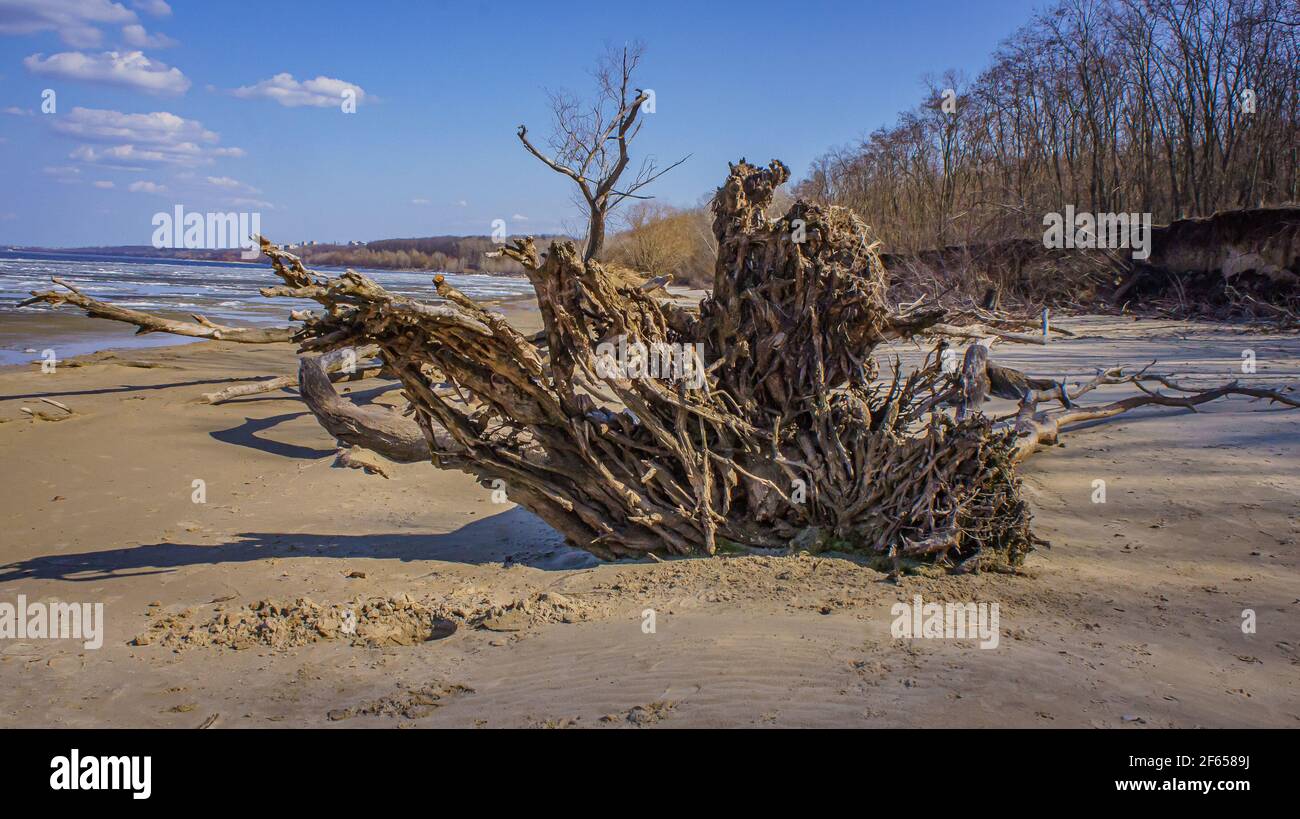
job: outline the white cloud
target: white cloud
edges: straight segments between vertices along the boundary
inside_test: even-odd
[[[127,45],[139,48],[169,48],[178,45],[177,41],[161,33],[149,34],[141,24],[133,24],[122,27],[123,38]]]
[[[93,47],[100,44],[102,36],[98,26],[128,24],[137,21],[136,14],[119,3],[106,0],[0,0],[0,34],[25,35],[49,31],[57,32],[66,44],[78,48]]]
[[[141,170],[142,166],[138,163],[188,166],[211,163],[211,159],[203,156],[199,147],[189,143],[176,146],[170,146],[166,151],[148,148],[137,148],[132,145],[122,145],[99,149],[91,146],[81,146],[70,153],[69,158],[90,164],[122,169]]]
[[[161,194],[167,191],[166,186],[147,181],[138,181],[133,183],[128,187],[128,191],[135,193]]]
[[[530,221],[528,216],[516,213],[509,217],[514,220],[523,221]]]
[[[163,0],[132,0],[131,5],[135,8],[146,14],[153,16],[160,17],[171,16],[172,10],[168,3]]]
[[[111,189],[115,187],[115,185],[112,181],[102,180],[98,180],[93,183],[94,187],[102,189]]]
[[[155,94],[183,94],[192,84],[180,70],[149,58],[139,51],[109,51],[98,54],[90,54],[79,52],[63,52],[46,57],[38,53],[24,59],[24,64],[31,73],[60,79],[98,83],[128,87]]]
[[[245,183],[227,176],[218,177],[208,176],[205,180],[211,185],[223,189],[253,194],[261,193],[258,189]]]
[[[455,206],[463,208],[468,207],[468,203],[465,199],[455,201]]]
[[[26,109],[16,106],[9,106],[3,109],[3,113],[16,116],[33,116],[35,112],[30,109]]]
[[[45,174],[56,178],[60,181],[69,183],[77,181],[77,178],[81,172],[80,169],[73,166],[46,166],[41,170]]]
[[[424,206],[430,204],[430,200],[425,198],[416,198],[411,200],[411,204],[419,206]]]
[[[130,171],[141,171],[146,169],[142,164],[132,164],[141,160],[135,154],[133,146],[125,145],[106,149],[96,149],[89,146],[80,146],[69,154],[70,159],[105,168]]]
[[[103,143],[109,146],[83,145],[73,151],[69,157],[83,162],[111,167],[139,170],[144,164],[160,164],[192,167],[211,164],[216,157],[240,157],[245,154],[241,148],[217,146],[220,136],[195,120],[189,120],[168,112],[128,113],[112,110],[75,107],[70,113],[52,119],[51,127],[60,134],[91,143]]]
[[[219,139],[218,134],[206,128],[199,121],[186,119],[168,112],[136,113],[130,114],[114,110],[74,107],[66,116],[53,118],[52,127],[61,134],[96,142],[116,142],[162,145],[191,142],[216,143]]]
[[[286,107],[312,106],[317,107],[337,107],[342,104],[344,91],[351,90],[355,93],[356,101],[360,105],[366,98],[366,94],[359,86],[337,79],[321,76],[300,82],[289,73],[281,73],[250,86],[244,86],[230,91],[232,95],[242,98],[260,98],[271,99]]]

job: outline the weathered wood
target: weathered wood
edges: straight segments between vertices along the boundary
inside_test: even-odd
[[[524,266],[537,294],[544,339],[527,338],[437,277],[438,305],[397,297],[358,273],[323,278],[263,239],[262,249],[287,285],[262,292],[315,299],[325,310],[304,318],[304,352],[372,342],[410,401],[436,466],[465,470],[541,516],[571,543],[604,558],[654,554],[713,553],[722,542],[754,546],[839,546],[876,554],[900,568],[908,560],[938,561],[968,571],[984,557],[1014,565],[1037,543],[1014,465],[1062,427],[1152,404],[1187,406],[1229,394],[1280,395],[1235,385],[1176,399],[1146,395],[1097,408],[1072,407],[1073,400],[1104,383],[1143,383],[1112,369],[1075,389],[992,363],[985,342],[973,346],[960,373],[948,374],[940,364],[946,336],[1042,341],[1019,331],[1033,325],[973,307],[950,311],[921,300],[892,309],[887,303],[887,277],[869,228],[849,211],[797,202],[778,220],[765,216],[774,189],[789,177],[784,165],[758,167],[740,161],[713,200],[718,253],[712,292],[695,310],[681,306],[581,255],[570,242],[554,242],[543,255],[529,238],[506,245],[501,252]],[[883,342],[929,335],[942,339],[922,365],[906,373],[898,362],[882,375],[872,353]],[[623,351],[638,344],[644,351],[677,344],[684,369],[673,374],[634,372]],[[978,409],[989,393],[1022,401],[1015,421],[997,424]],[[349,412],[347,433],[356,441],[371,419]],[[1044,399],[1058,399],[1066,410],[1054,418],[1036,409]],[[942,408],[957,405],[957,419]]]
[[[391,408],[376,405],[360,406],[340,395],[333,387],[327,368],[338,361],[344,351],[336,351],[324,356],[305,355],[300,357],[298,383],[302,399],[324,429],[343,444],[369,449],[397,462],[417,462],[431,459],[429,445],[419,425]]]
[[[307,270],[300,259],[261,239],[281,283],[262,294],[315,300],[324,310],[298,313],[301,399],[344,449],[339,462],[360,464],[359,446],[396,461],[431,460],[436,467],[462,469],[534,512],[575,545],[603,558],[714,552],[723,545],[851,548],[878,556],[899,569],[908,561],[934,561],[966,572],[989,561],[1015,566],[1037,543],[1015,465],[1070,427],[1152,405],[1187,408],[1230,395],[1253,396],[1296,408],[1300,402],[1280,391],[1230,384],[1203,390],[1182,386],[1165,376],[1110,368],[1074,388],[994,364],[985,343],[973,344],[956,374],[941,366],[947,336],[1020,336],[1021,324],[978,307],[947,309],[922,300],[890,308],[887,275],[869,228],[850,211],[798,202],[776,220],[765,215],[774,191],[790,174],[779,161],[762,168],[737,162],[712,202],[717,256],[712,294],[691,308],[582,256],[571,242],[555,242],[542,254],[530,238],[507,244],[502,253],[524,265],[537,297],[544,331],[528,338],[436,276],[436,304],[394,294],[354,270],[331,278]],[[346,351],[373,344],[385,370],[400,382],[412,417],[386,407],[357,405],[334,390],[328,371]],[[873,353],[884,342],[937,335],[941,341],[917,368],[878,362]],[[1144,394],[1098,406],[1073,404],[1098,386],[1129,383]],[[1015,417],[997,422],[979,410],[988,394],[1020,400]],[[646,351],[672,350],[668,371],[647,372]],[[1059,399],[1065,411],[1053,415],[1037,405]]]
[[[1032,394],[1024,401],[1013,425],[1016,439],[1011,459],[1014,463],[1022,461],[1044,446],[1056,444],[1064,431],[1087,422],[1109,419],[1138,408],[1148,406],[1162,406],[1188,409],[1194,411],[1196,406],[1228,396],[1251,397],[1300,409],[1300,401],[1279,391],[1241,385],[1235,381],[1213,387],[1201,389],[1182,386],[1164,375],[1148,374],[1144,370],[1132,376],[1124,376],[1119,368],[1111,368],[1080,387],[1071,391],[1071,397],[1076,398],[1100,385],[1130,383],[1136,385],[1145,393],[1098,406],[1075,407],[1055,416],[1036,409],[1040,395]],[[1144,382],[1152,382],[1184,394],[1168,395],[1152,391],[1144,386]]]
[[[352,447],[340,447],[336,453],[336,464],[343,467],[362,470],[365,474],[376,474],[386,479],[390,478],[387,467],[371,454],[364,449]]]
[[[144,312],[118,306],[89,297],[72,284],[58,277],[51,280],[68,291],[31,291],[31,297],[19,303],[19,308],[41,302],[56,307],[68,304],[84,310],[88,316],[127,323],[137,326],[137,335],[159,332],[197,338],[255,344],[278,343],[290,341],[297,329],[292,327],[267,328],[226,326],[214,323],[199,315],[192,316],[193,322],[178,321]]]
[[[238,398],[297,387],[298,383],[297,375],[275,377],[264,381],[235,385],[216,392],[204,393],[201,397],[204,403],[215,405]],[[330,373],[331,382],[355,381],[378,377],[382,372],[383,367],[366,367],[351,373],[345,373],[338,370],[344,365],[339,361]]]
[[[680,307],[582,257],[570,242],[555,242],[543,256],[528,239],[505,246],[504,253],[525,266],[539,300],[548,357],[501,319],[437,279],[438,308],[392,295],[358,273],[323,279],[266,241],[262,246],[285,285],[263,293],[313,298],[326,309],[304,321],[304,352],[373,341],[411,402],[437,465],[464,469],[531,509],[577,545],[603,557],[713,552],[722,541],[768,547],[797,542],[837,542],[895,559],[964,559],[986,547],[1017,560],[1034,542],[1014,473],[1001,467],[1006,450],[981,414],[956,422],[941,413],[919,414],[921,404],[950,385],[936,360],[915,372],[878,380],[872,350],[887,340],[919,335],[945,318],[946,310],[918,304],[894,313],[886,303],[886,276],[868,227],[848,211],[798,203],[780,220],[764,216],[774,188],[789,177],[783,164],[760,167],[737,163],[713,204],[719,249],[713,293],[696,311]],[[641,345],[681,345],[683,367],[699,378],[644,377],[608,367],[614,340]]]

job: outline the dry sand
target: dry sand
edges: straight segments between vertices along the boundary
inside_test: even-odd
[[[53,599],[105,604],[104,647],[86,651],[78,641],[0,640],[0,726],[539,726],[543,727],[840,726],[1300,727],[1300,415],[1240,399],[1221,402],[1199,413],[1149,410],[1068,436],[1065,446],[1035,456],[1024,470],[1039,533],[1054,544],[1030,557],[1023,574],[906,579],[897,585],[845,555],[751,556],[598,565],[519,507],[497,503],[470,476],[421,464],[391,466],[390,479],[332,466],[334,446],[292,394],[280,392],[208,407],[198,395],[247,378],[293,371],[292,349],[205,343],[89,356],[44,374],[32,366],[0,369],[0,511],[0,602]],[[1202,325],[1087,319],[1064,323],[1085,335],[1045,347],[995,347],[996,358],[1043,375],[1086,377],[1096,365],[1163,360],[1160,368],[1220,381],[1239,375],[1242,350],[1256,351],[1259,383],[1300,382],[1300,340]],[[892,640],[890,607],[917,594],[929,600],[998,602],[1002,641],[990,651],[966,641]],[[368,381],[351,389],[362,400],[401,405],[400,394]],[[61,415],[42,395],[74,409],[67,420],[34,420],[20,407]],[[1257,633],[1242,633],[1242,610],[1256,612]],[[1107,503],[1091,502],[1096,478],[1107,481]],[[195,479],[206,483],[206,504],[191,502]],[[655,610],[655,633],[642,630],[645,610]],[[537,317],[515,311],[512,317],[527,329]]]

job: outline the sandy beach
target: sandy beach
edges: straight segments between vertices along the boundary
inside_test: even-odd
[[[1052,542],[1015,575],[909,577],[896,584],[849,554],[753,555],[604,564],[568,546],[545,524],[464,475],[423,464],[387,465],[388,478],[334,466],[334,444],[292,393],[277,392],[210,407],[199,396],[243,380],[292,373],[296,362],[290,346],[205,343],[92,354],[62,362],[53,374],[33,365],[0,368],[0,506],[6,526],[0,546],[0,600],[103,602],[106,625],[102,649],[67,640],[6,640],[0,647],[0,726],[357,726],[564,727],[809,726],[1300,727],[1300,415],[1242,399],[1218,401],[1199,412],[1146,410],[1068,436],[1065,445],[1033,457],[1024,472],[1038,533]],[[1063,321],[1079,335],[1044,347],[997,347],[998,359],[1036,374],[1084,378],[1098,365],[1160,360],[1162,369],[1203,384],[1239,377],[1243,350],[1254,350],[1259,368],[1249,381],[1279,387],[1300,377],[1300,339],[1212,325],[1091,318]],[[926,599],[998,602],[1001,640],[993,650],[967,640],[895,640],[890,606],[918,595]],[[356,400],[403,406],[399,392],[372,380],[348,385]],[[515,305],[506,313],[521,330],[536,329],[537,313]],[[1096,479],[1107,484],[1106,503],[1093,503]],[[1242,633],[1246,609],[1255,612],[1256,633]],[[360,625],[342,628],[334,616],[346,610]],[[203,481],[206,502],[194,503],[195,480]]]

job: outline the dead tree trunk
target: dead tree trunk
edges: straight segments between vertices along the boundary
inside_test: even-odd
[[[1016,563],[1037,543],[1014,464],[1064,423],[1152,402],[1183,406],[1234,393],[1281,396],[1230,386],[1171,400],[1148,398],[1091,410],[1075,407],[1055,422],[1035,409],[1040,385],[1011,370],[991,374],[1027,397],[1024,424],[997,424],[978,411],[957,420],[940,408],[961,392],[955,376],[944,373],[937,352],[909,373],[897,364],[882,378],[871,353],[884,341],[942,332],[947,311],[919,304],[892,311],[886,302],[886,276],[868,227],[847,210],[796,203],[782,219],[768,220],[763,211],[789,172],[778,161],[762,169],[740,161],[713,200],[718,254],[713,292],[695,311],[661,300],[651,291],[627,284],[562,241],[540,256],[531,239],[510,244],[504,253],[524,265],[537,294],[549,357],[502,320],[437,278],[438,305],[394,295],[354,271],[326,279],[263,239],[263,248],[285,285],[262,290],[264,295],[315,299],[327,309],[305,319],[303,351],[324,351],[373,342],[385,364],[401,381],[436,466],[465,470],[538,514],[575,545],[607,558],[646,554],[713,553],[721,542],[769,547],[808,542],[862,550],[894,562],[921,558],[969,567],[978,558],[993,556]]]
[[[56,307],[68,305],[83,309],[89,317],[118,321],[137,326],[136,336],[158,332],[196,338],[251,344],[289,343],[298,331],[298,327],[252,328],[218,325],[199,315],[192,316],[193,322],[178,321],[153,314],[122,307],[90,297],[72,284],[58,277],[51,280],[65,290],[31,291],[31,297],[19,303],[19,307],[41,303]],[[234,399],[298,386],[298,376],[280,376],[263,381],[236,385],[215,392],[203,393],[204,403],[217,404]],[[345,356],[336,356],[329,360],[327,366],[330,380],[357,380],[378,375],[382,370],[374,367],[345,373]],[[374,351],[358,350],[353,360],[371,358]]]
[[[1232,394],[1300,404],[1277,392],[1230,384],[1199,391],[1144,372],[1131,377],[1114,368],[1073,389],[995,366],[981,344],[958,375],[945,373],[938,346],[920,366],[906,372],[897,361],[882,375],[873,353],[890,339],[984,333],[1025,341],[1004,324],[962,328],[950,322],[967,318],[920,301],[890,309],[887,277],[869,228],[850,211],[798,202],[779,220],[763,214],[789,171],[777,161],[762,169],[742,161],[733,167],[712,203],[718,252],[712,294],[693,309],[660,299],[657,288],[631,283],[559,241],[542,255],[528,238],[503,251],[524,266],[539,300],[544,342],[527,337],[435,276],[439,304],[393,294],[353,270],[331,279],[306,269],[299,258],[261,240],[282,284],[261,294],[315,300],[325,311],[295,314],[303,353],[299,370],[303,399],[334,437],[402,461],[424,460],[468,472],[540,515],[572,544],[605,558],[659,554],[713,553],[721,543],[766,547],[806,544],[864,551],[893,563],[925,559],[969,569],[988,558],[1017,564],[1037,542],[1014,466],[1066,427],[1150,405],[1189,407]],[[328,355],[372,345],[411,403],[412,420],[389,408],[356,406],[332,389]],[[71,293],[37,293],[31,301],[70,304],[153,331],[241,341],[258,337],[208,323],[175,323],[100,305],[66,284]],[[1092,408],[1071,402],[1102,384],[1132,383],[1145,394]],[[998,423],[977,410],[988,392],[1023,399],[1016,417]],[[1057,416],[1038,409],[1038,403],[1054,397],[1066,408]],[[1150,382],[1175,391],[1175,397],[1150,390]]]
[[[538,296],[551,356],[545,363],[524,337],[442,281],[437,285],[445,303],[431,306],[392,294],[354,272],[326,281],[268,243],[264,247],[287,286],[263,290],[264,294],[316,299],[328,310],[306,322],[304,350],[326,350],[372,340],[410,398],[438,465],[465,469],[486,482],[503,481],[509,495],[542,516],[576,545],[605,557],[659,553],[713,553],[720,540],[755,546],[783,546],[799,535],[898,558],[920,556],[964,559],[987,547],[1015,559],[1032,546],[1028,512],[1007,462],[1011,438],[995,435],[982,415],[957,423],[942,413],[918,414],[923,401],[948,384],[936,360],[910,374],[879,380],[870,353],[881,341],[921,333],[944,317],[944,311],[924,308],[897,315],[885,305],[886,278],[868,228],[848,211],[799,203],[779,222],[762,216],[774,188],[789,175],[779,162],[762,169],[740,162],[715,201],[715,232],[720,246],[713,294],[696,314],[621,284],[596,262],[584,263],[570,242],[555,243],[543,260],[528,240],[506,251],[526,267]],[[458,387],[453,394],[435,389],[434,372]],[[672,365],[647,374],[646,363],[668,357]],[[456,444],[440,443],[441,430]]]
[[[53,282],[68,291],[32,291],[31,297],[19,303],[19,307],[42,303],[57,307],[67,304],[83,309],[88,316],[127,323],[137,326],[137,335],[159,332],[196,338],[258,344],[285,342],[292,340],[296,331],[294,327],[257,328],[218,325],[201,316],[195,315],[192,322],[178,321],[100,301],[85,295],[81,290],[64,280],[54,276]]]

